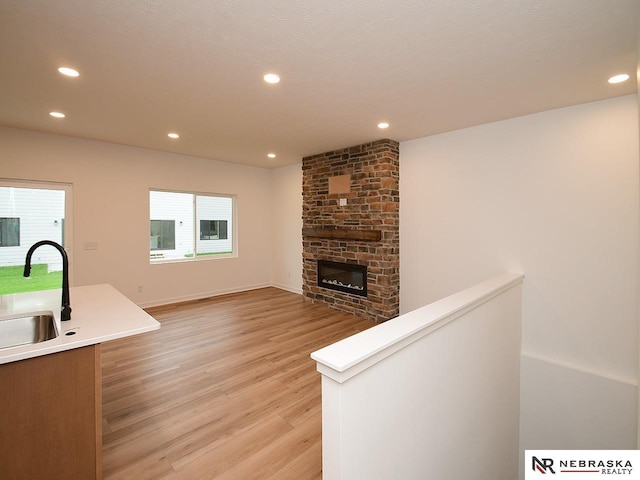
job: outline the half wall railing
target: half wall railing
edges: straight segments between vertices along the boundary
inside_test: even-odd
[[[322,377],[323,479],[328,480],[425,480],[465,479],[510,480],[518,477],[519,375],[521,344],[521,311],[523,274],[504,273],[472,287],[384,323],[312,353]]]

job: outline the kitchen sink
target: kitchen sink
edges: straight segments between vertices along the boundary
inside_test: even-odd
[[[56,338],[58,335],[53,314],[50,312],[39,312],[31,314],[22,314],[0,319],[0,349],[29,344],[33,344],[42,342]]]

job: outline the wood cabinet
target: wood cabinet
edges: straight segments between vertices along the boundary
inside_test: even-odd
[[[5,480],[64,479],[102,479],[102,451],[101,346],[98,344],[0,365],[0,478]]]

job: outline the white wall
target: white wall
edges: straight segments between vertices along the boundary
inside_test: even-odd
[[[619,433],[627,448],[636,448],[626,432],[614,431],[623,423],[636,425],[637,408],[614,410],[614,406],[635,404],[638,390],[623,387],[637,384],[638,360],[639,223],[638,120],[636,95],[632,95],[560,109],[400,143],[401,213],[401,312],[405,312],[461,289],[502,270],[524,272],[523,350],[525,357],[544,362],[547,369],[561,369],[564,376],[579,378],[582,394],[605,388],[613,382],[621,388],[608,390],[612,396],[609,410],[612,420],[608,432],[600,430],[601,425],[588,422],[590,414],[601,413],[604,395],[572,395],[570,382],[564,392],[549,391],[545,406],[531,401],[522,405],[521,448],[547,448],[551,438],[556,448],[573,448],[575,437],[570,433],[579,421],[586,423],[580,447],[603,448],[599,438],[611,438]],[[541,368],[522,369],[523,392],[545,383]],[[582,408],[579,417],[570,413],[578,401]],[[549,422],[548,412],[552,411],[557,422]]]
[[[73,284],[81,285],[109,282],[138,304],[152,305],[269,285],[271,281],[273,243],[272,232],[272,174],[270,170],[88,140],[0,127],[0,178],[8,178],[73,183],[74,201]],[[149,188],[210,193],[236,194],[238,199],[238,258],[208,259],[185,263],[149,264]],[[83,250],[84,242],[98,242],[98,250]],[[139,294],[137,288],[143,285],[143,293]]]
[[[640,107],[640,33],[639,31],[637,42],[638,47],[636,52],[638,52],[637,59],[636,84],[637,82],[637,102]],[[640,450],[640,386],[639,384],[638,401],[638,412],[637,445]],[[640,109],[639,107],[638,112],[639,117],[638,118],[638,141],[640,144]],[[638,319],[639,323],[639,327],[638,331],[640,336],[640,316]],[[640,361],[640,346],[639,348],[638,354],[639,356],[639,363]],[[640,12],[638,18],[638,22],[640,25]],[[638,296],[638,300],[640,303],[640,293]],[[640,362],[639,364],[639,373],[640,371]],[[640,337],[639,339],[639,346],[640,344]],[[640,157],[639,160],[640,163]],[[640,270],[640,264],[639,267]]]
[[[281,288],[297,293],[302,294],[302,168],[300,164],[273,170],[273,247],[273,284]]]

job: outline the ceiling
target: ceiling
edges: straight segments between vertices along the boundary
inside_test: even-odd
[[[0,125],[36,130],[270,168],[301,162],[301,157],[382,138],[402,141],[537,112],[636,92],[635,80],[640,4],[638,0],[162,0],[0,0]],[[606,78],[625,71],[633,77],[623,84],[609,85]],[[56,72],[59,66],[70,66],[81,72],[79,78],[67,78]],[[277,72],[282,80],[277,86],[264,83],[263,74]],[[50,111],[65,112],[65,119],[50,118]],[[391,123],[387,131],[376,128],[382,120]],[[177,141],[166,137],[172,130],[182,135]],[[266,158],[269,151],[278,154],[275,159]]]

